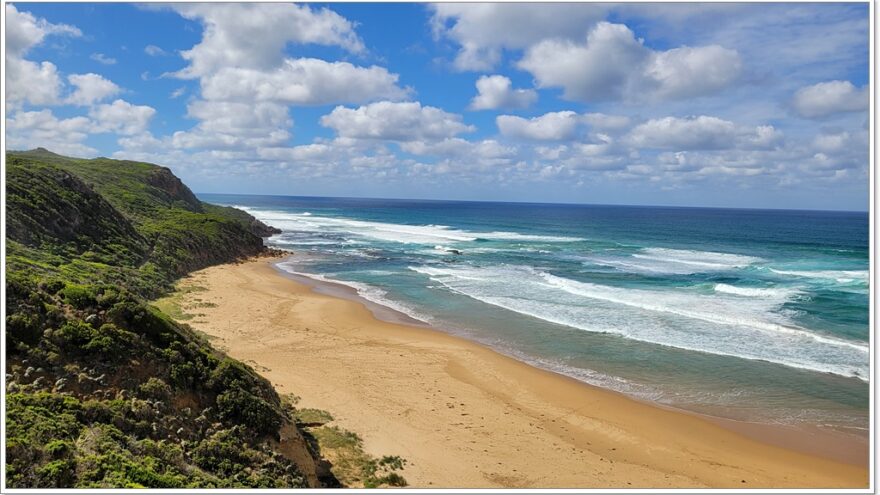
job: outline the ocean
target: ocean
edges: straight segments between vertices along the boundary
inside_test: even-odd
[[[293,251],[293,256],[278,267],[293,274],[349,285],[362,297],[440,329],[480,342],[528,363],[645,400],[725,418],[766,423],[817,425],[856,432],[867,431],[869,407],[869,220],[866,212],[839,212],[366,199],[199,194],[203,201],[240,208],[284,232],[268,239],[269,245]]]

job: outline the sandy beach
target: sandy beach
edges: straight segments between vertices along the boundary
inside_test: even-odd
[[[776,445],[761,443],[735,427],[724,427],[706,418],[645,403],[518,362],[475,343],[436,330],[380,320],[360,302],[314,292],[313,288],[281,275],[271,264],[280,260],[265,258],[237,264],[216,266],[194,273],[180,284],[205,288],[182,295],[184,304],[199,304],[198,317],[186,322],[212,337],[212,342],[232,356],[250,364],[275,384],[279,392],[300,395],[300,406],[329,410],[339,425],[363,436],[366,450],[375,455],[400,455],[409,461],[403,473],[411,487],[448,487],[669,488],[673,487],[756,488],[868,487],[867,444],[855,442],[850,446],[824,446],[825,437],[777,430],[762,433]]]

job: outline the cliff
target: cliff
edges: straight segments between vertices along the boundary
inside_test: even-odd
[[[294,420],[294,407],[277,395],[271,384],[246,365],[225,356],[187,326],[176,322],[146,301],[169,290],[175,279],[193,270],[261,253],[265,250],[261,237],[276,231],[242,211],[202,203],[169,169],[144,163],[105,159],[79,160],[40,150],[7,153],[6,350],[7,486],[19,488],[58,487],[312,487],[335,483],[332,478],[318,478],[319,461]]]

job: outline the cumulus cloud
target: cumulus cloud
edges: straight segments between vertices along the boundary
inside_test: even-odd
[[[89,73],[87,74],[76,74],[68,76],[68,82],[76,88],[67,98],[65,102],[73,105],[88,106],[117,94],[122,90],[114,83],[95,73]]]
[[[398,86],[399,76],[380,66],[361,67],[345,61],[330,61],[314,58],[291,58],[284,53],[287,44],[316,44],[338,47],[352,54],[363,54],[365,49],[351,22],[330,9],[288,4],[227,4],[215,5],[197,4],[173,6],[182,16],[202,22],[204,29],[201,41],[190,49],[180,52],[189,65],[171,75],[181,78],[199,80],[200,98],[188,104],[188,116],[199,121],[191,130],[175,132],[170,139],[170,146],[177,149],[203,150],[215,157],[236,157],[242,160],[284,155],[281,151],[290,140],[293,123],[288,106],[295,105],[365,104],[376,101],[396,101],[406,99],[412,90]]]
[[[434,140],[452,137],[458,134],[475,130],[473,126],[462,124],[460,115],[449,113],[435,107],[423,106],[418,102],[396,102],[383,101],[374,103],[354,109],[338,106],[330,113],[320,119],[321,125],[335,130],[340,137],[360,139],[374,139],[398,141],[425,140]]]
[[[707,94],[723,88],[736,80],[742,69],[742,62],[738,52],[716,45],[699,47],[682,47],[652,54],[644,71],[647,86],[654,87],[654,95],[660,99],[670,99],[685,98]]]
[[[741,59],[736,51],[713,45],[702,47],[682,47],[660,52],[649,49],[626,25],[600,22],[587,35],[585,43],[559,39],[544,40],[528,48],[517,66],[534,74],[538,88],[559,87],[563,89],[563,97],[570,100],[586,102],[597,102],[617,100],[674,99],[701,96],[720,90],[735,81],[741,70]]]
[[[283,58],[283,49],[287,43],[312,44],[339,46],[353,53],[364,52],[364,47],[351,22],[327,8],[315,9],[308,5],[223,3],[225,4],[176,4],[172,7],[185,17],[202,21],[205,29],[201,42],[189,50],[182,51],[181,55],[191,65],[176,73],[181,78],[195,78],[215,72],[225,67],[233,67],[257,69],[269,69],[279,66]]]
[[[571,100],[602,101],[620,98],[636,89],[626,86],[634,86],[638,81],[632,75],[637,74],[650,53],[625,25],[600,22],[587,36],[585,45],[568,40],[554,39],[543,41],[529,48],[517,66],[535,75],[537,87],[563,87],[564,97]]]
[[[8,57],[6,61],[6,94],[7,102],[14,106],[26,102],[35,105],[51,105],[59,102],[63,85],[55,65],[47,61],[38,63],[23,59]]]
[[[121,99],[117,99],[111,103],[97,105],[90,109],[89,116],[94,120],[93,131],[98,132],[113,132],[123,135],[135,135],[146,131],[152,118],[157,111],[151,107],[143,105],[134,105]]]
[[[199,120],[199,124],[192,130],[175,132],[172,137],[173,146],[179,148],[192,148],[223,149],[242,148],[249,149],[265,146],[279,146],[291,138],[288,130],[293,124],[286,106],[270,102],[248,103],[205,101],[201,100],[189,103],[187,116]]]
[[[7,101],[12,108],[27,102],[33,105],[49,105],[58,103],[63,86],[62,81],[54,64],[48,61],[38,62],[31,61],[24,58],[29,49],[41,43],[48,35],[63,35],[77,37],[82,35],[81,31],[75,27],[64,24],[53,24],[43,19],[38,19],[28,12],[21,12],[12,4],[5,4],[6,23],[5,27],[6,55],[5,93]]]
[[[65,119],[58,119],[50,109],[43,109],[39,111],[17,112],[7,119],[5,136],[8,149],[30,149],[38,147],[45,147],[57,152],[77,156],[95,156],[97,151],[83,143],[91,131],[92,123],[88,118],[82,116]]]
[[[5,4],[5,11],[6,16],[5,35],[7,57],[21,57],[32,47],[39,44],[49,35],[63,35],[78,37],[82,35],[81,31],[76,27],[64,24],[56,24],[50,23],[44,19],[38,19],[28,12],[21,12],[12,4]]]
[[[471,100],[470,108],[474,110],[499,109],[511,109],[526,108],[536,101],[538,97],[536,91],[529,89],[513,89],[511,80],[503,75],[481,76],[475,84],[479,94]]]
[[[503,49],[522,49],[543,39],[583,35],[584,28],[600,20],[607,10],[606,6],[595,4],[529,4],[525,3],[509,4],[477,3],[441,3],[430,6],[433,11],[431,21],[435,37],[446,37],[461,46],[453,64],[458,70],[490,70],[499,63]]]
[[[158,153],[167,150],[169,147],[168,143],[155,137],[150,132],[147,131],[133,135],[120,137],[117,142],[123,149],[129,152],[144,153]]]
[[[440,141],[429,142],[421,141],[413,141],[402,143],[400,148],[409,153],[422,156],[427,155],[449,158],[465,158],[487,160],[510,158],[516,155],[516,147],[504,145],[495,140],[483,140],[474,142],[459,138],[445,138]]]
[[[382,67],[374,66],[367,68],[355,66],[347,62],[332,62],[311,58],[285,59],[279,68],[270,70],[260,70],[231,67],[223,69],[202,79],[202,96],[207,99],[244,101],[248,100],[285,102],[289,104],[318,105],[337,103],[363,103],[380,99],[395,100],[405,98],[409,92],[397,86],[398,75],[390,73]]]
[[[781,138],[781,134],[771,126],[750,127],[737,125],[730,121],[710,116],[697,116],[685,118],[669,117],[650,120],[634,127],[626,137],[628,144],[637,148],[671,149],[676,150],[718,150],[736,148],[765,148],[774,146]]]
[[[258,155],[264,159],[290,161],[317,160],[333,158],[334,147],[321,143],[314,143],[312,144],[295,146],[291,147],[266,147],[258,149]]]
[[[630,118],[626,116],[611,115],[600,113],[588,113],[583,116],[583,120],[594,128],[597,129],[607,131],[618,131],[627,128],[630,124]]]
[[[814,148],[822,152],[837,152],[845,149],[852,144],[852,137],[849,132],[844,132],[824,134],[824,133],[816,136],[813,141]]]
[[[868,110],[869,97],[867,85],[858,90],[850,81],[834,80],[835,81],[824,82],[802,88],[796,92],[792,101],[792,106],[799,115],[808,118],[820,118],[839,113],[862,111]]]
[[[578,115],[574,111],[549,112],[541,116],[528,119],[510,115],[501,115],[496,118],[496,123],[501,134],[507,137],[520,138],[535,140],[558,140],[569,139],[573,137],[579,121]]]

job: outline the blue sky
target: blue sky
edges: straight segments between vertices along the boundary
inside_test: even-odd
[[[9,150],[42,146],[62,154],[143,160],[168,166],[197,192],[392,197],[629,204],[866,210],[868,205],[868,4],[145,4],[6,4],[6,140]]]

